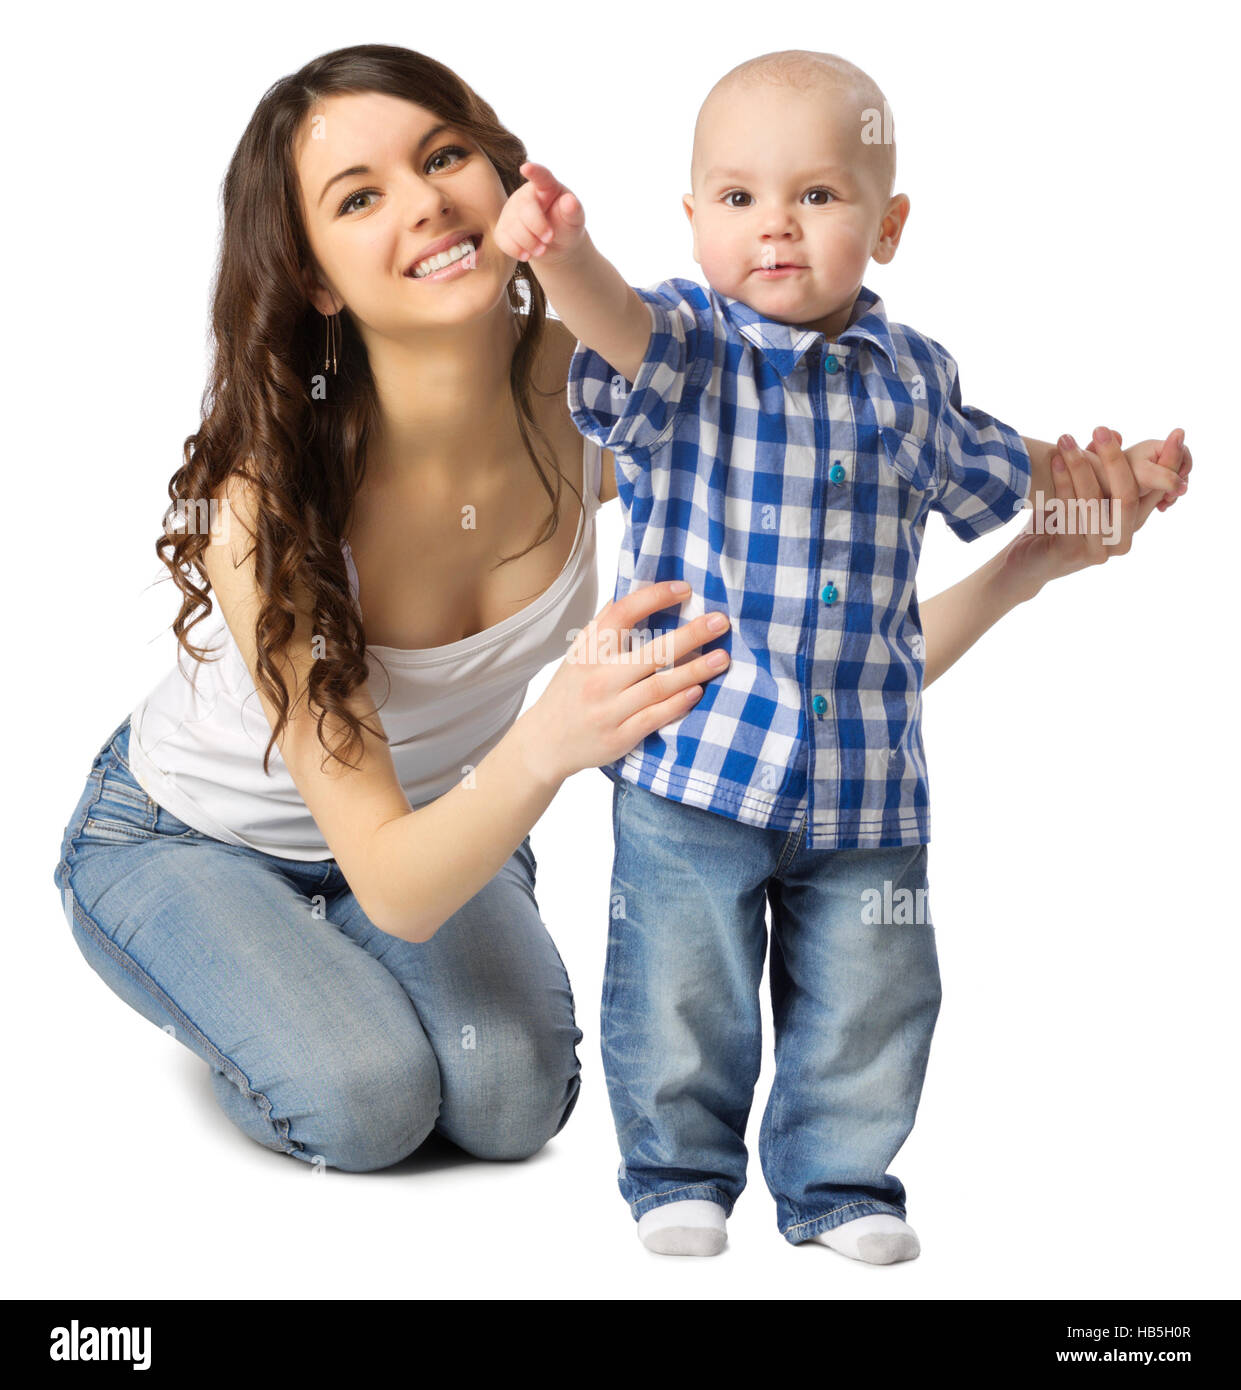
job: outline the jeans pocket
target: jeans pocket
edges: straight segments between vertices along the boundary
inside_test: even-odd
[[[89,808],[78,836],[80,840],[114,843],[132,843],[159,838],[202,838],[201,833],[173,815],[153,800],[134,780],[125,765],[115,761],[106,761],[100,778],[98,795]]]

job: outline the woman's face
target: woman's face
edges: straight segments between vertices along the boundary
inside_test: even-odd
[[[490,235],[506,198],[498,173],[480,147],[465,134],[416,104],[386,94],[361,93],[330,96],[306,120],[295,151],[305,229],[319,271],[307,287],[319,312],[334,313],[344,302],[363,330],[398,339],[410,333],[459,325],[486,314],[502,300],[516,261],[500,252]],[[475,247],[450,268],[415,278],[412,266],[448,238],[449,248],[470,234]]]

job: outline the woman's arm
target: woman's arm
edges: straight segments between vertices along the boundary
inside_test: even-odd
[[[413,809],[403,789],[367,682],[351,693],[346,702],[362,725],[362,753],[354,767],[329,766],[318,733],[318,713],[308,707],[309,674],[316,649],[314,616],[309,596],[298,592],[294,634],[281,660],[291,708],[277,745],[291,777],[364,912],[380,930],[410,942],[424,942],[500,870],[548,806],[562,782],[579,769],[615,761],[661,725],[682,717],[707,680],[721,673],[696,651],[720,635],[707,627],[708,614],[691,620],[632,656],[622,656],[621,633],[643,629],[646,617],[684,601],[669,581],[641,587],[603,609],[587,627],[538,700],[520,716],[468,776],[432,802]],[[205,548],[202,560],[217,604],[244,660],[269,723],[275,728],[278,712],[258,685],[255,621],[259,605],[254,540],[257,501],[240,477],[231,477],[221,488],[231,521],[228,543]],[[329,741],[348,732],[342,720],[324,717]]]
[[[953,665],[991,626],[1018,604],[1034,597],[1047,581],[1128,551],[1133,532],[1138,530],[1155,508],[1165,509],[1176,500],[1155,490],[1138,498],[1136,484],[1130,475],[1131,490],[1120,483],[1121,469],[1129,467],[1120,451],[1121,436],[1113,431],[1114,444],[1103,446],[1101,460],[1097,451],[1065,450],[1065,468],[1050,468],[1057,501],[1100,498],[1099,475],[1104,475],[1122,520],[1116,545],[1106,546],[1100,534],[1067,534],[1034,529],[1033,518],[1027,529],[971,575],[920,605],[924,643],[924,689]],[[1186,478],[1193,461],[1173,431],[1160,456],[1160,463]]]
[[[957,584],[926,601],[920,608],[925,647],[924,690],[947,670],[993,625],[1019,603],[1034,596],[1038,589],[1030,592],[1020,572],[1008,564],[1009,555],[1020,536],[1011,544]]]

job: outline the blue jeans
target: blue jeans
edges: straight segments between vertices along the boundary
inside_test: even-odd
[[[603,1062],[621,1154],[618,1185],[635,1218],[672,1201],[711,1200],[730,1213],[746,1182],[745,1132],[761,1059],[760,989],[766,945],[766,904],[772,913],[771,986],[776,1068],[759,1135],[759,1156],[783,1236],[793,1245],[868,1213],[905,1216],[905,1189],[887,1169],[913,1126],[941,997],[935,938],[927,908],[927,845],[891,849],[811,850],[801,847],[805,819],[790,832],[754,827],[617,780],[613,790],[614,866],[601,1028]]]
[[[518,1159],[534,1153],[564,1126],[578,1098],[580,1080],[573,998],[565,969],[539,914],[534,894],[535,861],[527,838],[496,876],[423,944],[410,943],[378,930],[363,913],[335,860],[300,862],[225,843],[194,830],[153,801],[134,779],[127,762],[128,718],[100,748],[64,834],[55,879],[73,936],[88,963],[120,998],[208,1063],[215,1096],[229,1119],[254,1141],[307,1162],[352,1171],[381,1169],[407,1156],[434,1130],[479,1158]]]

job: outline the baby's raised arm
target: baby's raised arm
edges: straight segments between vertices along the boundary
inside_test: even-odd
[[[584,211],[576,197],[543,166],[529,161],[519,167],[529,181],[516,190],[504,205],[492,235],[502,252],[530,264],[554,309],[573,335],[633,382],[644,359],[652,331],[651,315],[641,299],[606,258],[596,250],[586,230]]]

